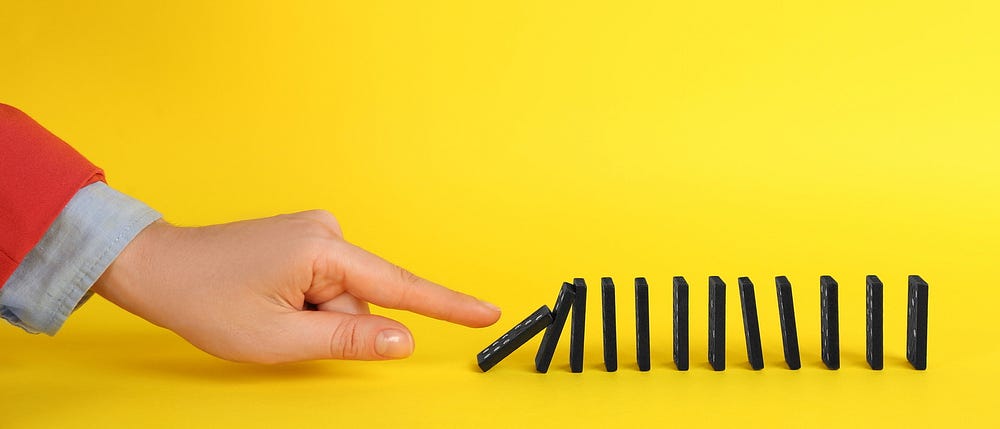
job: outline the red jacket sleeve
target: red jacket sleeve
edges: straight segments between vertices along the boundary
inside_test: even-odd
[[[11,106],[0,104],[0,288],[4,284],[27,254],[43,236],[62,210],[79,189],[91,183],[104,180],[102,171],[87,160],[59,138],[49,132],[21,111]]]

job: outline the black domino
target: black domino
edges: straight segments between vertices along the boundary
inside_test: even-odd
[[[617,340],[616,325],[615,292],[615,285],[610,277],[602,277],[602,301],[604,352],[604,358],[606,370],[610,372],[616,371],[618,367]]]
[[[638,277],[634,279],[635,297],[636,333],[636,346],[637,350],[636,355],[638,367],[640,371],[649,371],[651,366],[650,359],[650,338],[648,285],[646,279],[642,277]]]
[[[689,304],[689,287],[684,277],[676,276],[673,279],[673,360],[678,370],[685,371],[689,369]]]
[[[823,275],[820,279],[821,333],[821,353],[824,364],[830,369],[835,370],[840,368],[839,319],[838,288],[838,284],[830,275]]]
[[[792,288],[790,283],[786,276],[779,276],[775,278],[780,322],[783,344],[784,355],[786,363],[790,369],[796,370],[801,368],[801,364],[793,300]]]
[[[568,315],[573,304],[574,294],[574,288],[572,284],[564,282],[560,290],[553,308],[553,322],[546,330],[535,358],[536,370],[541,373],[546,373],[549,367]]]
[[[907,330],[907,360],[918,370],[926,370],[927,339],[928,295],[928,285],[919,275],[909,275],[908,280]]]
[[[754,289],[754,285],[748,277],[739,277],[738,282],[741,304],[748,361],[752,369],[757,370],[763,369],[764,365],[756,302]]]
[[[572,319],[570,337],[570,364],[571,372],[578,373],[583,372],[584,349],[587,287],[583,278],[575,278],[573,283],[575,293],[572,314]]]
[[[726,363],[725,359],[726,325],[726,304],[725,300],[726,286],[720,277],[712,275],[709,279],[709,307],[708,358],[710,363],[714,370],[719,371],[725,370]]]
[[[882,370],[884,366],[883,339],[883,284],[877,276],[869,274],[866,278],[866,358],[868,363],[873,370]]]
[[[477,357],[479,367],[485,372],[494,366],[553,322],[552,314],[548,307],[544,305],[537,310],[479,353]]]

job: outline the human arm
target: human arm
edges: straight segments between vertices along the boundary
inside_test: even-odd
[[[269,362],[325,358],[376,359],[405,357],[413,351],[412,334],[398,322],[369,314],[367,303],[405,309],[470,326],[486,326],[499,318],[499,310],[476,299],[423,280],[343,240],[339,225],[330,213],[315,211],[208,227],[180,228],[158,220],[160,214],[96,181],[103,180],[103,172],[19,110],[0,104],[0,284],[0,314],[30,331],[54,334],[94,281],[92,289],[130,312],[174,331],[206,351],[230,360]],[[63,229],[86,233],[77,239],[88,244],[93,236],[102,236],[108,240],[82,257],[67,258],[53,251],[48,239],[59,242]],[[73,284],[41,291],[36,285],[56,281],[36,275],[52,271],[72,273]],[[94,221],[120,216],[122,206],[135,210],[109,224]],[[80,188],[104,190],[96,200]],[[75,211],[71,198],[89,209]],[[62,247],[72,250],[79,247],[71,244]]]

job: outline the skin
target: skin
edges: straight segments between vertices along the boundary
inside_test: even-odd
[[[131,242],[93,287],[95,292],[124,309],[177,334],[204,351],[224,359],[243,362],[274,363],[319,359],[379,360],[405,358],[413,353],[413,334],[400,322],[370,313],[369,303],[384,307],[405,310],[471,327],[483,327],[495,323],[501,314],[498,307],[468,295],[437,285],[344,240],[338,221],[327,211],[309,211],[266,218],[204,227],[177,227],[160,220],[150,225]]]

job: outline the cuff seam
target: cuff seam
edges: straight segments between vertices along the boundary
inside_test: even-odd
[[[126,224],[113,239],[109,241],[99,256],[91,259],[86,266],[79,270],[78,274],[71,283],[71,289],[58,300],[58,312],[52,313],[44,326],[52,326],[67,318],[70,313],[75,309],[82,298],[110,266],[121,252],[127,247],[131,240],[121,246],[117,245],[131,235],[132,240],[147,226],[160,217],[156,211],[147,207]],[[95,273],[100,265],[104,265],[104,269],[99,273]],[[150,215],[155,215],[153,219],[147,220]],[[102,263],[108,261],[106,265]]]

